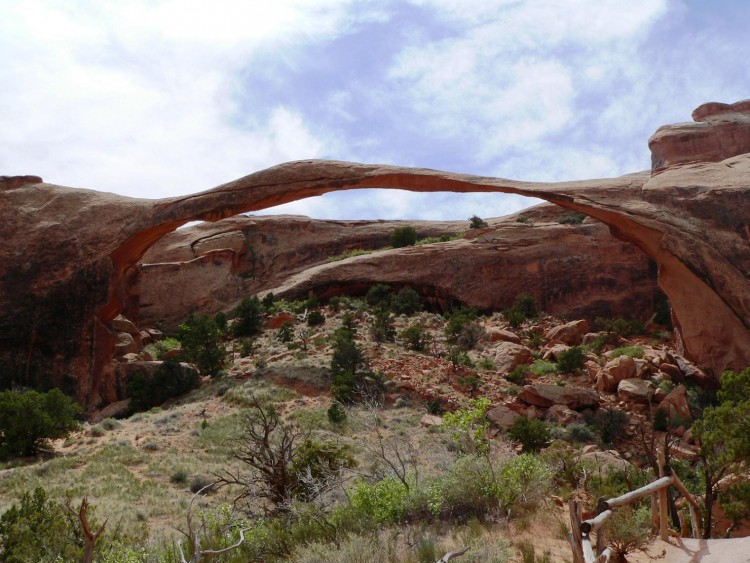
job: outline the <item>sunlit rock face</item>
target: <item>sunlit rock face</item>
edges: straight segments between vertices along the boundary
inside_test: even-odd
[[[676,326],[686,355],[718,378],[724,368],[741,369],[750,364],[750,196],[750,129],[747,125],[747,101],[730,106],[704,105],[697,113],[698,127],[677,126],[675,143],[663,128],[651,138],[655,173],[645,172],[609,179],[542,184],[402,167],[326,161],[304,161],[281,164],[198,194],[161,200],[134,199],[95,191],[55,186],[32,176],[0,178],[0,370],[0,387],[17,384],[74,388],[81,402],[90,406],[117,399],[117,387],[111,363],[118,335],[110,326],[117,314],[139,309],[138,282],[143,254],[166,234],[190,220],[211,221],[337,190],[364,188],[400,188],[414,191],[505,192],[540,198],[599,220],[619,239],[634,244],[657,264],[659,286],[669,296]]]

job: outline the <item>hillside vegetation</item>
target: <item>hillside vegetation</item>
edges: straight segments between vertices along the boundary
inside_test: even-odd
[[[424,311],[415,291],[375,285],[364,299],[338,298],[323,306],[313,297],[303,302],[248,298],[231,317],[190,317],[176,334],[151,346],[151,354],[165,360],[156,373],[132,379],[130,414],[88,423],[53,443],[52,451],[6,461],[0,475],[0,558],[4,561],[82,560],[87,543],[83,520],[91,531],[102,531],[93,544],[96,561],[179,561],[203,551],[202,561],[365,561],[434,562],[450,551],[468,548],[459,561],[570,561],[566,499],[582,498],[592,510],[598,498],[616,496],[654,479],[655,447],[667,444],[672,466],[693,493],[702,496],[720,531],[740,529],[750,513],[750,496],[741,471],[750,456],[745,439],[718,441],[730,420],[750,420],[750,371],[728,375],[718,397],[696,385],[700,374],[685,365],[667,378],[670,361],[680,363],[663,328],[621,319],[598,319],[594,331],[568,338],[563,327],[580,326],[543,315],[529,296],[521,295],[509,311],[487,315],[463,307],[444,315]],[[633,507],[606,536],[624,554],[644,545],[651,531],[647,503]],[[591,393],[594,386],[601,388],[594,403],[549,408],[533,404],[532,390]],[[612,389],[608,379],[619,365],[632,365],[647,388],[647,401]],[[687,412],[659,407],[676,388],[683,388]],[[186,359],[200,367],[200,380],[173,358]],[[83,498],[90,504],[85,518],[78,513]]]

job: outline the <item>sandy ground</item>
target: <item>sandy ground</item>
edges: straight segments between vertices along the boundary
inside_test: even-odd
[[[687,538],[671,538],[669,542],[657,540],[651,543],[647,552],[630,555],[627,559],[633,563],[642,563],[654,561],[666,563],[692,563],[696,562],[709,563],[750,563],[750,537],[739,538],[707,540],[702,540]]]

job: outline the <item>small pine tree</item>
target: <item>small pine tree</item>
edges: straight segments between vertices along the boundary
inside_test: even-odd
[[[235,318],[235,322],[232,328],[233,333],[235,337],[250,336],[254,336],[260,333],[262,329],[262,319],[263,307],[256,295],[251,298],[247,297],[244,298],[234,312]]]
[[[488,223],[475,214],[469,219],[470,223],[470,228],[473,229],[485,228],[488,227]]]

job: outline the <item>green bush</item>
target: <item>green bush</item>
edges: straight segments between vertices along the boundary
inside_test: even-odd
[[[27,456],[48,448],[48,440],[63,438],[79,427],[77,418],[81,413],[80,405],[65,395],[58,389],[53,389],[45,393],[29,390],[25,391],[11,390],[0,392],[0,457]]]
[[[448,358],[454,370],[458,370],[460,367],[473,367],[473,362],[467,352],[459,349],[455,347],[451,347],[448,352]]]
[[[427,485],[428,509],[433,516],[448,520],[465,520],[472,517],[482,517],[498,506],[499,487],[493,468],[485,456],[467,455],[458,459],[455,463],[451,465],[447,472],[433,480]]]
[[[536,452],[547,445],[550,440],[550,433],[549,426],[544,421],[536,419],[530,419],[521,415],[514,422],[508,433],[510,438],[521,443],[523,447],[523,452]]]
[[[533,374],[539,377],[547,375],[551,375],[557,373],[558,368],[556,363],[541,359],[536,359],[532,364],[529,369]]]
[[[394,248],[400,248],[408,246],[412,246],[416,243],[418,236],[415,228],[410,226],[404,226],[402,227],[397,227],[392,233],[390,239],[390,245]]]
[[[476,319],[478,314],[474,308],[463,307],[462,308],[451,313],[448,317],[445,329],[446,337],[450,343],[456,343],[456,342],[464,327]]]
[[[510,309],[502,312],[511,327],[516,328],[520,326],[524,320],[535,318],[538,314],[536,302],[532,295],[521,293],[516,296],[513,304]]]
[[[628,347],[623,347],[612,350],[608,355],[610,359],[614,359],[621,356],[629,356],[635,358],[643,358],[644,354],[644,350],[643,346],[630,346]]]
[[[488,227],[488,223],[476,215],[469,218],[470,224],[470,228],[473,229],[485,228]]]
[[[234,312],[235,322],[232,328],[233,333],[235,337],[251,336],[255,336],[262,331],[263,316],[263,307],[257,296],[243,298]]]
[[[398,336],[404,343],[407,348],[416,351],[423,351],[425,348],[429,340],[429,336],[425,331],[421,324],[414,324],[401,331]]]
[[[346,421],[347,417],[346,411],[342,405],[337,402],[333,402],[327,410],[327,417],[329,421],[333,424],[341,424]]]
[[[383,303],[390,306],[390,301],[394,290],[391,286],[384,284],[374,284],[369,289],[365,298],[368,304],[372,306],[377,306]]]
[[[182,395],[199,386],[200,382],[200,377],[194,370],[183,368],[177,359],[169,358],[156,368],[152,377],[144,373],[134,375],[127,384],[126,389],[127,394],[130,399],[130,408],[132,412],[146,411],[163,403],[168,399]]]
[[[549,494],[552,482],[553,474],[551,469],[539,455],[526,453],[510,458],[498,471],[498,494],[502,508],[509,513],[520,503],[529,503],[538,501],[543,499]]]
[[[223,340],[223,334],[219,329],[214,319],[205,315],[194,316],[191,314],[185,323],[178,327],[177,339],[181,342],[182,348],[181,356],[187,361],[195,364],[202,373],[213,376],[226,365],[227,355]]]
[[[325,316],[319,311],[311,311],[307,317],[307,324],[310,326],[318,326],[324,324],[325,320]]]
[[[26,563],[34,561],[81,561],[83,554],[83,544],[77,519],[77,513],[56,502],[49,500],[43,488],[36,488],[32,493],[24,492],[19,504],[15,504],[0,517],[0,560],[6,563]],[[89,522],[93,530],[97,529],[94,520],[89,517]]]
[[[626,414],[621,410],[613,408],[600,409],[595,415],[593,422],[594,427],[599,431],[602,441],[606,444],[612,444],[623,435],[628,418]]]
[[[395,336],[395,330],[393,326],[393,320],[390,312],[384,303],[378,306],[377,306],[374,312],[374,318],[369,327],[370,334],[374,341],[379,344],[385,342],[393,340]]]
[[[480,324],[475,321],[471,321],[463,325],[455,340],[455,344],[460,348],[464,350],[469,350],[474,348],[486,335],[486,331]]]
[[[562,215],[558,217],[557,222],[561,224],[580,224],[586,219],[586,215],[579,213],[574,213],[572,214]]]
[[[485,454],[489,452],[489,443],[487,434],[489,427],[489,422],[487,418],[487,412],[491,404],[490,398],[480,397],[475,399],[471,399],[467,408],[459,409],[452,413],[445,414],[443,419],[444,426],[449,429],[453,429],[452,437],[460,451],[466,454]]]
[[[354,331],[342,326],[333,333],[333,353],[330,367],[332,379],[331,391],[335,400],[344,403],[352,403],[361,392],[367,372],[365,359],[362,351],[354,340]]]
[[[586,356],[582,347],[578,346],[573,346],[561,352],[557,356],[557,366],[559,371],[564,372],[572,372],[582,368],[586,359]]]
[[[410,288],[401,288],[391,299],[390,306],[392,311],[396,314],[401,315],[401,314],[409,316],[421,310],[422,306],[419,294],[414,290]]]
[[[646,333],[645,332],[645,328],[642,322],[637,320],[630,320],[620,317],[612,319],[601,317],[597,317],[594,322],[599,329],[625,338]]]
[[[362,481],[356,484],[349,493],[350,504],[359,514],[380,524],[395,524],[403,521],[406,516],[409,496],[409,489],[398,479],[390,477],[369,485]]]
[[[293,327],[292,323],[287,321],[280,327],[277,334],[277,338],[280,342],[284,343],[288,343],[292,341],[294,337]]]
[[[514,368],[506,377],[507,380],[517,385],[525,385],[529,371],[529,366],[525,364],[520,364]]]

